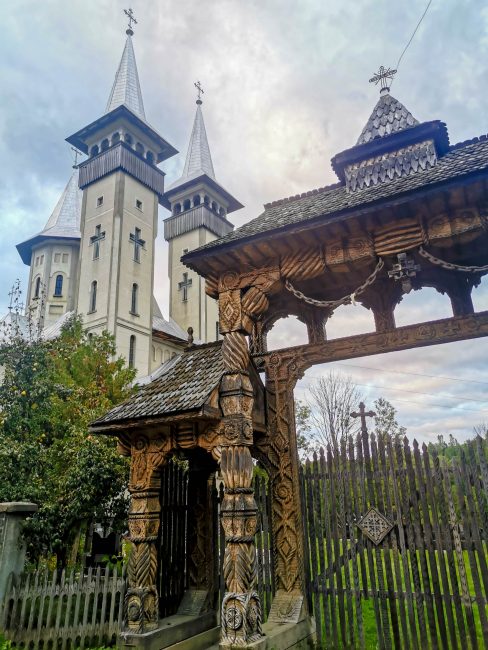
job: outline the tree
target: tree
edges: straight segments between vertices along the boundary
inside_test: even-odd
[[[347,440],[350,435],[354,435],[358,430],[358,421],[350,417],[351,413],[357,409],[362,398],[360,393],[350,377],[331,371],[325,375],[319,378],[317,382],[310,386],[307,404],[310,410],[311,437],[316,447],[330,445],[333,453],[340,449],[342,440]]]
[[[396,417],[396,409],[389,401],[381,397],[374,402],[374,410],[376,414],[375,419],[375,432],[377,436],[382,436],[387,435],[391,437],[404,437],[406,434],[406,428],[398,424]]]
[[[94,436],[89,433],[88,424],[131,394],[134,370],[127,368],[122,358],[115,358],[115,346],[113,338],[107,332],[89,337],[84,331],[80,317],[73,317],[64,325],[58,338],[48,342],[39,337],[27,338],[19,332],[12,332],[10,340],[0,346],[0,365],[4,367],[0,389],[0,501],[29,500],[39,504],[39,511],[27,523],[24,531],[31,559],[36,561],[43,556],[56,555],[59,568],[66,564],[68,552],[83,525],[94,520],[117,527],[125,524],[127,513],[126,490],[128,474],[128,461],[117,453],[115,440],[110,437]]]
[[[310,420],[311,410],[309,405],[299,400],[295,400],[295,421],[297,445],[299,453],[304,456],[310,455],[313,451],[313,442],[310,435],[311,427]]]

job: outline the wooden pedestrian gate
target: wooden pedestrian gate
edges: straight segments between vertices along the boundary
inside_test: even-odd
[[[309,606],[315,617],[319,648],[414,648],[440,648],[445,649],[488,648],[487,596],[488,592],[487,542],[488,518],[488,442],[479,438],[465,445],[459,458],[448,460],[414,441],[411,447],[407,439],[370,436],[364,431],[357,438],[346,443],[335,453],[322,451],[304,464],[301,474],[305,544],[304,554]]]

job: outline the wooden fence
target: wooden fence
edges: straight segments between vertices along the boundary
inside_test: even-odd
[[[448,461],[414,442],[411,449],[408,441],[361,434],[335,454],[323,451],[305,463],[301,477],[304,500],[305,558],[309,605],[316,619],[319,648],[443,649],[488,648],[487,596],[488,592],[487,542],[488,538],[488,443],[479,438],[468,445],[459,458]]]
[[[39,571],[10,577],[3,608],[0,614],[0,631],[17,646],[23,647],[67,649],[91,647],[111,643],[115,638],[122,622],[125,587],[125,575],[119,575],[115,569],[111,571],[98,568],[94,571],[90,568],[87,572],[53,573]]]

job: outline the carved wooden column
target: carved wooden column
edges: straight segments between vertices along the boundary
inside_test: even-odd
[[[376,332],[383,333],[394,330],[396,326],[394,312],[397,305],[401,302],[403,295],[401,284],[389,278],[380,278],[362,294],[359,300],[364,307],[373,311]]]
[[[128,565],[128,587],[125,599],[125,622],[129,631],[142,633],[156,628],[158,623],[158,596],[156,584],[158,558],[156,545],[160,522],[160,509],[159,494],[161,482],[159,470],[166,460],[167,453],[170,447],[170,441],[152,437],[138,433],[129,437],[120,437],[119,448],[123,454],[131,456],[129,491],[131,496],[129,514],[129,535],[132,547]]]
[[[266,377],[268,434],[266,439],[259,443],[258,449],[268,469],[270,479],[272,511],[272,530],[275,571],[276,594],[270,611],[269,620],[276,622],[298,622],[305,615],[301,502],[299,480],[299,463],[296,439],[293,391],[297,380],[303,375],[299,360],[282,360],[279,354],[271,354],[266,367]]]
[[[261,639],[261,603],[256,589],[257,575],[257,564],[254,537],[257,526],[257,510],[252,487],[253,465],[250,450],[253,440],[252,408],[253,404],[253,389],[247,372],[250,360],[243,322],[246,316],[241,303],[241,289],[222,292],[219,297],[220,328],[224,336],[222,351],[226,373],[221,381],[220,394],[220,404],[224,415],[220,431],[221,451],[221,472],[225,489],[221,511],[226,543],[223,570],[226,588],[222,604],[221,629],[221,646],[245,646]]]

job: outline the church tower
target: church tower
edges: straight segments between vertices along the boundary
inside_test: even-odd
[[[164,235],[169,244],[169,254],[168,267],[170,283],[170,316],[185,330],[189,327],[193,328],[195,337],[203,342],[215,341],[219,336],[218,327],[218,309],[216,301],[206,295],[203,279],[183,265],[180,260],[184,254],[228,233],[233,230],[233,224],[227,220],[227,214],[243,207],[240,203],[217,182],[213,166],[203,118],[201,94],[203,91],[198,81],[195,85],[198,90],[197,108],[182,176],[170,186],[163,198],[163,205],[171,210],[171,216],[164,220]]]
[[[158,206],[164,194],[164,173],[155,166],[178,152],[147,123],[132,42],[132,10],[128,10],[129,23],[126,42],[104,115],[69,137],[67,141],[89,156],[79,167],[79,186],[83,191],[81,215],[81,242],[79,272],[78,313],[82,314],[86,330],[99,333],[106,329],[114,335],[118,353],[124,355],[130,366],[137,368],[139,376],[146,374],[152,363],[154,247],[157,230]]]
[[[77,295],[77,272],[80,242],[80,220],[82,193],[78,186],[78,170],[76,167],[43,230],[36,235],[17,245],[17,249],[23,262],[30,267],[29,280],[27,291],[26,311],[30,314],[32,321],[42,328],[46,328],[53,324],[66,313],[75,310]]]

